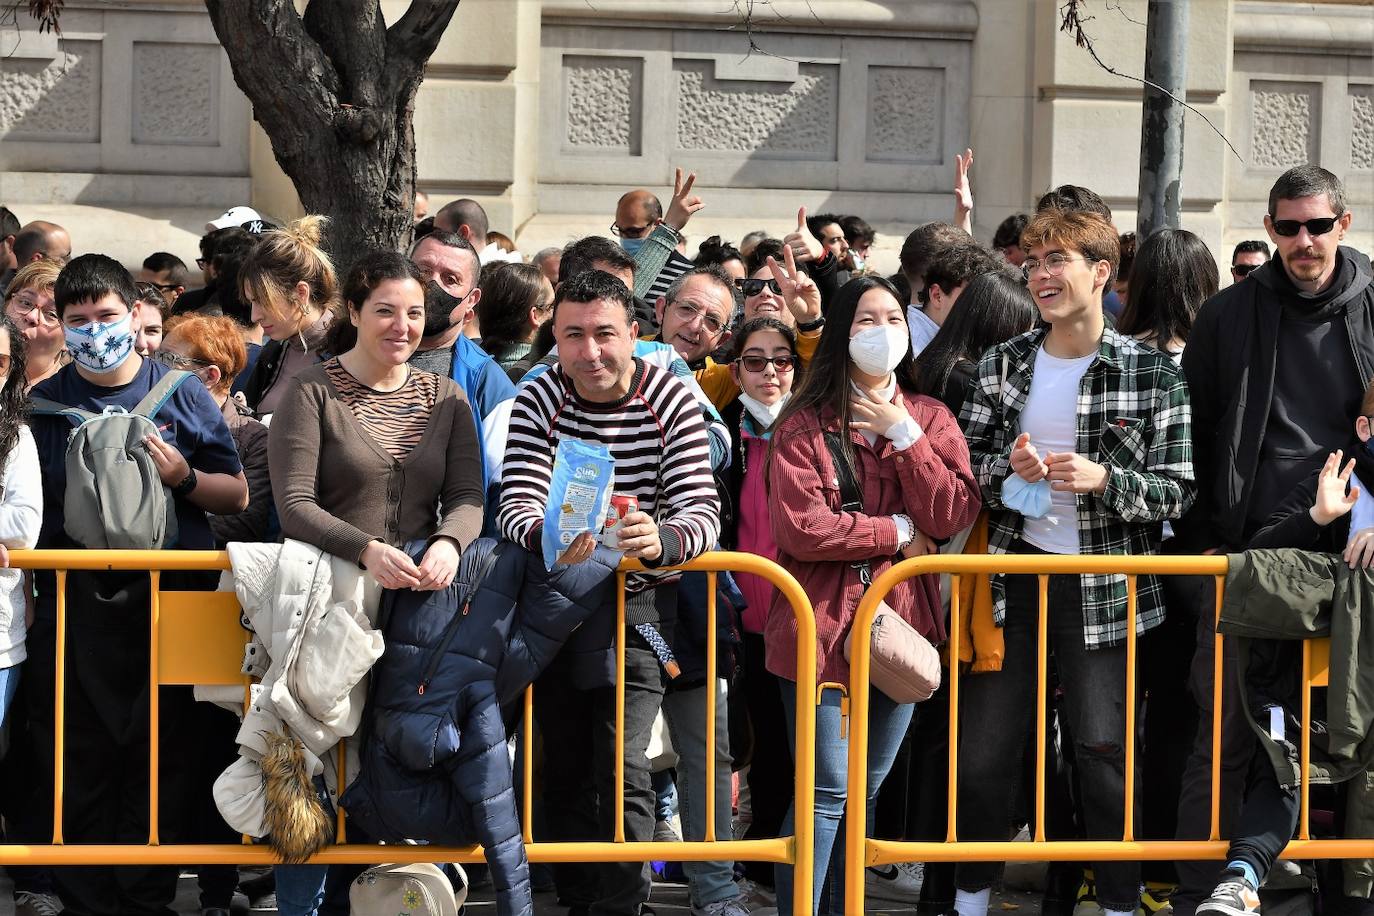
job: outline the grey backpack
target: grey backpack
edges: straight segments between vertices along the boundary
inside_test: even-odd
[[[178,538],[174,501],[160,477],[144,438],[162,435],[153,418],[191,373],[177,370],[166,372],[130,413],[112,404],[99,413],[34,397],[34,414],[69,417],[76,425],[69,438],[65,457],[66,483],[64,501],[64,527],[67,534],[84,547],[95,549],[156,549],[174,546]]]

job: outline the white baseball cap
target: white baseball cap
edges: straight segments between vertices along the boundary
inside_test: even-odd
[[[241,226],[242,224],[254,221],[263,221],[263,217],[253,208],[246,206],[236,206],[231,208],[219,217],[206,223],[205,229],[206,233],[220,229]]]

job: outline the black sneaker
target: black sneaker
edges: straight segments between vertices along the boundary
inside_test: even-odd
[[[1223,881],[1215,888],[1210,897],[1198,905],[1196,915],[1213,914],[1220,916],[1252,916],[1258,912],[1260,907],[1260,899],[1255,888],[1241,875],[1227,872]]]

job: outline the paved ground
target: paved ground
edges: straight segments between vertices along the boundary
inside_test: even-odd
[[[994,896],[992,911],[995,916],[1039,916],[1038,893],[1033,891],[1044,869],[1030,865],[1008,866],[1004,892]],[[691,912],[684,885],[655,883],[652,904],[658,916],[688,916]],[[180,882],[175,908],[183,916],[199,916],[196,879],[184,876]],[[468,901],[466,916],[495,916],[495,907],[489,894],[475,892]],[[869,903],[866,912],[872,916],[906,916],[915,912],[914,908],[874,901]],[[557,905],[556,896],[550,893],[536,896],[535,916],[562,916],[567,910]],[[0,872],[0,916],[15,916],[10,881]],[[246,900],[240,896],[235,899],[234,916],[247,916]]]

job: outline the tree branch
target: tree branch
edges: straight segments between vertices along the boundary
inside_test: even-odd
[[[1120,72],[1103,61],[1096,51],[1091,38],[1082,26],[1093,18],[1081,16],[1080,7],[1083,0],[1065,0],[1064,5],[1060,8],[1061,20],[1060,30],[1073,36],[1076,46],[1085,49],[1096,63],[1107,72],[1118,77],[1138,82],[1162,94],[1201,118],[1221,139],[1243,165],[1246,161],[1225,135],[1203,112],[1158,84],[1144,78]]]
[[[307,146],[305,140],[315,125],[330,124],[338,107],[339,73],[314,39],[307,34],[291,0],[204,0],[215,32],[228,57],[235,82],[252,103],[254,116],[273,139],[278,159],[292,156]]]
[[[458,7],[460,0],[413,0],[408,9],[386,32],[387,60],[389,65],[394,67],[415,66],[421,71],[434,52]]]
[[[303,18],[304,30],[314,39],[336,68],[343,84],[332,120],[334,128],[348,142],[364,145],[374,140],[383,127],[384,110],[388,105],[379,86],[384,78],[386,58],[385,25],[378,0],[316,0],[307,6]]]

